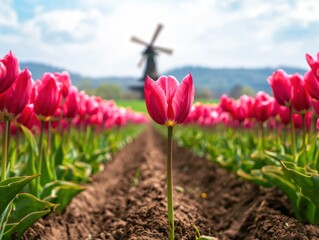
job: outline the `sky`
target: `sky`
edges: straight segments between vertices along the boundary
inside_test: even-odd
[[[137,68],[144,46],[130,41],[132,34],[149,43],[157,26],[160,22],[164,27],[155,42],[155,46],[170,48],[174,51],[172,55],[160,54],[156,57],[159,73],[164,72],[171,69],[187,65],[213,67],[264,67],[293,66],[308,69],[305,57],[306,52],[315,57],[319,49],[319,0],[174,0],[123,0],[119,1],[113,0],[0,0],[0,59],[11,49],[21,61],[41,62],[59,67],[88,76],[126,76],[141,77],[143,68]]]

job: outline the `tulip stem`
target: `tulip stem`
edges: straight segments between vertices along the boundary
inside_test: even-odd
[[[305,163],[303,164],[307,164],[308,160],[307,153],[306,155],[307,141],[307,136],[306,121],[306,115],[304,114],[302,114],[302,122],[303,138],[303,152],[305,159]]]
[[[167,161],[167,194],[168,214],[169,226],[170,230],[169,237],[170,240],[174,240],[174,218],[173,199],[173,192],[172,185],[173,187],[172,168],[172,141],[173,127],[169,126],[168,129],[168,142]]]
[[[42,168],[42,164],[43,148],[43,144],[44,126],[45,122],[43,121],[41,121],[40,137],[39,142],[39,156],[37,166],[37,173],[41,173]],[[40,192],[39,192],[41,187],[40,184],[41,177],[37,177],[39,178],[36,178],[36,196],[39,197],[40,197]]]
[[[10,122],[9,118],[5,117],[4,120],[5,124],[3,134],[3,146],[2,163],[2,170],[1,181],[2,181],[6,180],[7,166],[8,152],[9,138],[9,134]]]
[[[293,158],[296,162],[296,141],[295,132],[293,120],[293,110],[291,104],[289,108],[290,110],[290,122],[291,128],[290,126],[291,135],[292,151]]]

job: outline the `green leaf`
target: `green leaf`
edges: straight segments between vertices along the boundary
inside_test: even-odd
[[[5,228],[5,234],[4,232],[3,240],[11,239],[11,237],[12,235],[16,237],[21,237],[26,230],[30,225],[38,220],[38,219],[51,212],[51,210],[44,210],[42,211],[32,212],[16,223],[11,223],[6,225]]]
[[[27,141],[29,144],[32,150],[35,154],[36,155],[40,154],[38,152],[38,147],[37,142],[35,137],[31,131],[31,130],[21,124],[20,123],[20,127],[23,132],[25,137],[26,137]]]
[[[313,172],[308,172],[305,168],[297,167],[295,163],[289,162],[282,162],[283,167],[284,169],[292,178],[301,189],[302,193],[310,199],[312,200],[315,205],[319,208],[319,176],[318,174]]]
[[[41,198],[59,205],[57,208],[58,211],[63,211],[75,195],[76,195],[85,189],[84,187],[78,184],[66,181],[62,181],[60,180],[58,181],[50,182],[43,187],[41,194]]]
[[[263,176],[263,175],[259,169],[254,169],[249,172],[251,173],[246,173],[246,172],[240,169],[236,171],[237,175],[245,179],[246,180],[253,182],[259,185],[261,185],[265,187],[270,187],[271,185]]]
[[[63,164],[63,160],[64,156],[62,144],[61,143],[57,150],[55,156],[55,166],[61,165]]]
[[[17,195],[15,199],[13,201],[13,210],[10,216],[10,223],[18,222],[27,215],[31,213],[46,210],[54,211],[57,206],[57,205],[47,201],[41,200],[32,195],[28,193],[22,193]]]
[[[13,199],[22,189],[25,185],[35,178],[39,176],[39,174],[37,174],[30,176],[26,176],[9,178],[1,182],[0,183],[0,214],[1,216],[3,212],[7,206]]]

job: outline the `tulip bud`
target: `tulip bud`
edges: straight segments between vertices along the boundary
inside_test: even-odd
[[[70,89],[69,93],[65,101],[64,108],[63,107],[64,116],[67,118],[74,118],[78,112],[78,103],[79,101],[78,96],[78,92],[76,87],[71,86]]]
[[[267,79],[267,80],[272,89],[274,96],[274,97],[279,104],[284,106],[288,106],[290,104],[291,98],[291,85],[289,75],[288,76],[286,72],[280,69],[276,71]]]
[[[181,84],[172,76],[161,76],[156,82],[147,76],[145,82],[144,90],[146,106],[149,114],[153,120],[157,123],[161,125],[172,126],[183,123],[186,119],[191,109],[192,104],[194,99],[194,88],[192,76],[189,73],[183,80]]]
[[[254,106],[254,111],[256,120],[262,122],[266,121],[269,117],[271,117],[274,105],[274,99],[270,96],[264,92],[261,91],[256,94],[256,96]]]
[[[314,75],[317,79],[319,82],[319,52],[317,55],[317,61],[316,61],[308,54],[306,54],[306,59]]]
[[[66,98],[69,92],[69,89],[71,85],[71,81],[69,73],[66,71],[61,72],[63,73],[54,73],[54,77],[55,76],[57,81],[61,84],[61,91],[63,98]]]
[[[316,77],[311,70],[307,72],[306,73],[304,76],[305,84],[305,88],[308,94],[314,99],[319,100],[319,79],[316,78]]]
[[[35,90],[34,90],[36,97],[35,95],[34,102],[34,111],[38,118],[45,121],[49,120],[52,115],[54,114],[58,107],[60,103],[61,93],[56,80],[53,74],[47,73],[45,73],[41,79],[39,84],[35,86],[39,89]]]
[[[305,89],[305,83],[302,76],[298,74],[295,74],[291,76],[292,91],[292,96],[291,101],[293,108],[296,112],[300,113],[308,111],[311,105],[311,100]]]
[[[19,74],[11,87],[7,90],[4,93],[0,94],[0,111],[2,115],[8,117],[9,119],[13,119],[17,117],[23,110],[26,105],[29,101],[30,95],[31,95],[32,85],[31,73],[29,72],[27,68]]]
[[[1,81],[0,88],[0,93],[2,93],[5,91],[12,85],[16,78],[19,73],[19,64],[18,60],[11,50],[7,55],[5,55],[3,59],[0,59],[1,64],[0,65],[0,83]]]

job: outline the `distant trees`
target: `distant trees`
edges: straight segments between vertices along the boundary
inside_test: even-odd
[[[231,97],[236,99],[240,97],[240,96],[246,94],[244,95],[253,96],[255,94],[254,90],[249,86],[243,86],[239,84],[235,84],[237,85],[234,85],[231,89],[229,93],[229,97]]]
[[[100,96],[104,99],[111,99],[115,100],[122,99],[138,99],[139,97],[138,93],[129,90],[123,89],[120,86],[115,83],[103,83],[96,87],[92,86],[91,82],[89,81],[82,81],[80,85],[79,83],[78,89],[83,90],[87,93],[91,95]]]

